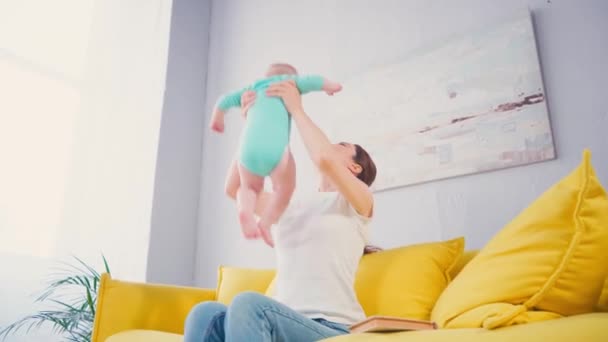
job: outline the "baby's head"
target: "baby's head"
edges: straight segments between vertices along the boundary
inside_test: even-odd
[[[285,63],[272,63],[268,68],[266,72],[266,77],[269,77],[279,75],[297,75],[297,70],[292,65]]]

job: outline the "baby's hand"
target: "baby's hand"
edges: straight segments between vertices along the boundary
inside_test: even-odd
[[[211,120],[210,125],[211,130],[212,130],[218,133],[223,133],[225,128],[224,125],[224,115],[220,114],[221,113],[215,112]]]
[[[336,93],[341,91],[342,89],[342,85],[339,83],[331,81],[326,81],[323,87],[323,89],[328,95],[332,96]]]

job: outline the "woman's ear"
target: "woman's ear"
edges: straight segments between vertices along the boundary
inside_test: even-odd
[[[350,163],[348,167],[349,169],[353,174],[358,175],[362,172],[362,168],[359,164],[352,162],[354,163]]]

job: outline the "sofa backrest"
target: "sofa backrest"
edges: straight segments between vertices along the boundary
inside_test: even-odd
[[[272,295],[274,288],[274,270],[266,270],[246,269],[235,267],[220,266],[219,270],[217,292],[217,300],[225,304],[229,304],[233,297],[237,294],[244,291],[252,291]],[[459,261],[450,271],[450,275],[452,280],[478,252],[476,249],[469,251],[465,251]]]
[[[254,277],[249,280],[251,281],[246,281],[239,276],[235,276],[232,280],[227,282],[233,283],[233,279],[239,282],[238,289],[234,288],[234,284],[226,284],[227,279],[221,275],[217,290],[221,293],[223,287],[226,294],[232,296],[237,293],[242,291],[251,290],[258,292],[263,292],[260,286],[264,285],[259,281],[267,282],[265,294],[270,295],[272,294],[274,282],[273,277],[273,273],[269,277],[269,270],[259,270],[259,272],[254,272],[257,276],[252,273],[248,273],[247,277]],[[451,279],[454,279],[466,265],[469,262],[478,254],[479,250],[470,250],[464,252],[462,256],[450,272]],[[608,312],[608,279],[607,279],[597,307],[597,311]],[[257,284],[257,288],[249,288],[252,284]],[[230,291],[225,291],[226,287],[230,288]],[[255,277],[258,281],[253,281]],[[223,273],[221,269],[220,274]],[[242,275],[239,271],[238,273]]]

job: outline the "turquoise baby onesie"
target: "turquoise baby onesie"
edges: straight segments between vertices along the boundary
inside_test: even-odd
[[[281,99],[276,97],[268,97],[265,92],[271,84],[290,79],[294,80],[299,91],[303,94],[313,91],[321,91],[325,80],[319,76],[277,75],[257,81],[252,85],[224,96],[218,102],[218,109],[225,111],[233,107],[241,107],[241,96],[245,91],[252,90],[256,92],[256,101],[248,111],[245,129],[242,136],[239,157],[240,163],[250,172],[263,177],[268,176],[281,160],[289,143],[291,119]]]

